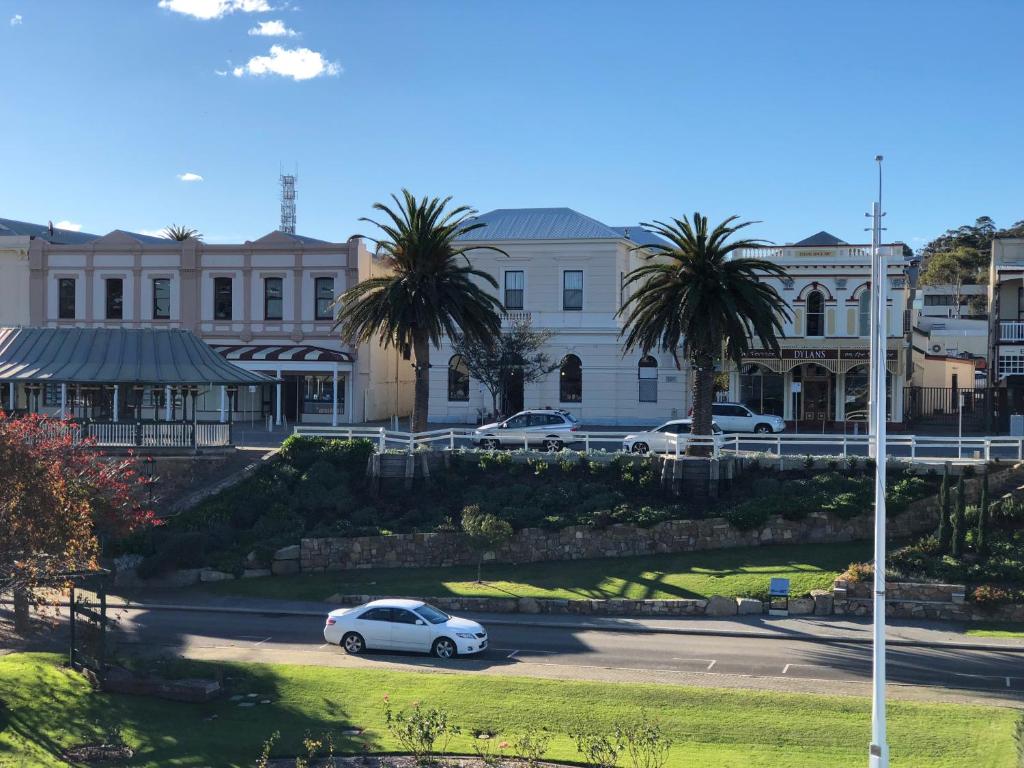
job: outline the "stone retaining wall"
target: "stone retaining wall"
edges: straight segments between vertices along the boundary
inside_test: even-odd
[[[966,585],[926,583],[886,583],[886,616],[896,618],[926,619],[964,621],[1024,621],[1024,605],[1009,604],[988,608],[966,601]],[[873,611],[872,582],[853,582],[843,579],[837,579],[834,584],[834,613],[838,615],[870,616]]]
[[[723,518],[667,521],[648,528],[622,523],[602,529],[586,526],[573,526],[557,530],[530,528],[520,530],[501,548],[485,556],[486,560],[504,563],[521,563],[646,555],[654,553],[675,553],[781,543],[822,543],[869,539],[873,534],[873,519],[866,514],[847,521],[825,513],[816,513],[796,522],[774,517],[762,528],[746,531],[737,530]],[[344,538],[308,538],[301,541],[299,563],[302,572],[317,572],[386,567],[435,567],[476,564],[477,556],[460,533],[439,532]],[[888,533],[892,539],[923,533],[936,525],[936,513],[931,498],[915,501],[905,513],[889,518]]]

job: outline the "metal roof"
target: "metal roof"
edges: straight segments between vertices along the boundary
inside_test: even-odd
[[[127,383],[172,385],[201,384],[264,384],[273,380],[263,375],[246,370],[226,360],[191,332],[179,329],[78,328],[9,328],[0,328],[0,381],[67,383]]]
[[[247,361],[292,361],[315,362],[352,362],[354,358],[349,354],[341,351],[308,345],[211,345],[212,349],[230,361],[242,360]]]
[[[569,208],[524,208],[520,209],[497,209],[480,215],[471,220],[472,223],[483,222],[486,226],[460,237],[459,241],[474,241],[485,242],[519,240],[611,239],[622,239],[622,234],[609,226]]]
[[[36,224],[14,220],[0,218],[0,236],[25,236],[43,239],[55,244],[83,244],[99,238],[99,236],[91,233],[54,228],[51,236],[48,224]]]
[[[794,244],[794,246],[808,247],[809,246],[831,246],[846,245],[845,241],[843,241],[830,233],[826,231],[819,231],[819,232]]]
[[[625,227],[611,227],[623,237],[639,245],[654,245],[671,246],[670,242],[638,225]]]

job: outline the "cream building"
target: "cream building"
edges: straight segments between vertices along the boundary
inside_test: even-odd
[[[657,351],[645,357],[636,351],[624,355],[620,335],[624,323],[616,315],[624,300],[624,277],[642,262],[636,246],[653,242],[650,234],[638,227],[611,227],[568,208],[496,209],[477,218],[487,225],[463,238],[462,245],[495,246],[508,255],[482,250],[468,252],[473,266],[493,276],[499,287],[498,295],[505,308],[505,324],[528,318],[534,328],[550,330],[554,334],[544,351],[559,367],[540,382],[528,384],[513,380],[500,411],[506,416],[524,408],[561,408],[586,424],[624,425],[653,424],[669,418],[687,415],[690,395],[687,370],[678,370],[672,355]],[[446,340],[440,350],[432,350],[429,421],[436,423],[475,423],[490,414],[491,397],[477,382],[471,380]]]
[[[20,222],[0,219],[0,290],[12,294],[12,302],[0,304],[0,325],[28,325],[37,327],[178,328],[192,331],[229,361],[279,380],[272,386],[248,386],[230,394],[224,386],[207,389],[198,399],[197,418],[284,426],[296,423],[342,424],[407,414],[413,369],[395,353],[365,344],[356,349],[341,342],[333,327],[336,297],[377,266],[358,237],[339,243],[277,232],[239,244],[209,244],[193,238],[182,242],[117,230],[103,236],[63,232]],[[156,387],[141,396],[158,413],[157,401],[166,395]],[[47,406],[54,407],[55,393],[47,393]]]
[[[995,238],[992,244],[992,260],[990,270],[989,300],[990,316],[989,332],[991,384],[997,387],[1000,395],[999,408],[1003,429],[1008,425],[1008,414],[1024,414],[1024,238]]]
[[[781,354],[755,350],[738,367],[728,362],[724,368],[729,377],[729,400],[743,403],[758,412],[778,415],[806,430],[828,429],[850,420],[863,420],[868,409],[870,296],[870,245],[850,245],[824,231],[791,245],[758,247],[738,252],[736,256],[767,259],[785,268],[786,278],[767,278],[791,307],[792,318],[786,325]],[[903,244],[896,243],[880,246],[886,263],[888,350],[888,380],[887,409],[889,422],[902,422],[903,396],[909,370],[907,261],[911,251]]]

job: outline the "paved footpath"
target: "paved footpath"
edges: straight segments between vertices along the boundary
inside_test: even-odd
[[[407,669],[444,673],[467,673],[624,682],[651,682],[686,685],[854,695],[869,695],[871,674],[870,622],[852,619],[737,617],[730,619],[655,619],[526,615],[471,615],[488,627],[492,646],[482,655],[446,662],[409,653],[373,653],[354,658],[323,642],[322,627],[328,604],[214,596],[198,591],[167,591],[129,599],[111,598],[122,644],[143,652],[212,660],[287,663],[340,667]],[[900,624],[891,626],[888,660],[891,697],[918,700],[999,703],[1011,706],[1024,705],[1024,641],[966,637],[945,624]]]

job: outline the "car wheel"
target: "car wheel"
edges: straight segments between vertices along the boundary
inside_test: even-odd
[[[363,638],[360,634],[353,632],[349,632],[344,635],[340,644],[343,649],[350,655],[356,655],[362,653],[365,649],[365,642]]]
[[[556,438],[546,438],[543,442],[544,449],[549,452],[556,452],[562,450],[563,446],[562,441]]]
[[[480,443],[481,447],[486,450],[496,450],[500,445],[499,441],[493,438],[485,438]]]
[[[649,453],[649,447],[647,443],[643,442],[636,442],[632,447],[632,452],[638,454],[645,454]]]
[[[457,648],[455,642],[446,637],[441,637],[434,642],[432,650],[433,655],[442,659],[449,659],[454,658],[457,654]]]
[[[766,424],[758,424],[755,428],[755,433],[760,434],[765,434],[772,433],[772,429],[770,425]]]

